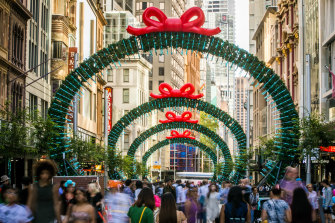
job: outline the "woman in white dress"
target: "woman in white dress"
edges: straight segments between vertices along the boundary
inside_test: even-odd
[[[206,212],[207,222],[211,223],[215,222],[215,219],[219,217],[220,211],[219,205],[220,203],[220,195],[218,192],[219,187],[215,184],[211,184],[209,187],[209,191],[206,197],[206,203],[205,201],[206,208]]]

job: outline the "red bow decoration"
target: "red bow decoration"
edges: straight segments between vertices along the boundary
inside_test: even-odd
[[[186,130],[181,134],[175,130],[172,130],[171,132],[171,136],[166,137],[167,139],[182,138],[186,138],[193,139],[194,141],[195,137],[191,137],[190,135],[192,133],[188,130]]]
[[[173,89],[170,85],[166,83],[162,83],[159,87],[159,92],[160,90],[161,95],[156,95],[152,93],[150,93],[150,95],[152,98],[159,99],[173,97],[182,97],[192,99],[198,99],[204,96],[203,95],[202,93],[197,95],[191,95],[193,94],[195,90],[194,86],[190,83],[188,83],[184,85],[179,89]],[[190,89],[187,91],[185,90]]]
[[[186,122],[195,124],[198,123],[198,120],[190,120],[192,116],[192,113],[189,111],[183,112],[181,116],[178,116],[174,113],[170,111],[168,111],[165,115],[168,120],[159,120],[159,122],[163,124],[173,122]]]
[[[220,28],[218,27],[214,29],[209,29],[201,28],[205,21],[204,13],[201,8],[197,7],[193,7],[189,9],[179,18],[169,18],[159,9],[155,7],[149,7],[144,11],[143,16],[143,22],[148,26],[144,28],[136,28],[129,26],[127,28],[128,33],[137,36],[154,32],[189,32],[209,36],[215,35],[221,32]],[[157,17],[158,21],[151,19],[151,17]],[[194,20],[190,21],[194,16],[198,17]]]

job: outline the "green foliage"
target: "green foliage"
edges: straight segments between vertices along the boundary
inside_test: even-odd
[[[121,159],[121,164],[122,165],[118,166],[118,170],[121,170],[127,177],[128,178],[136,178],[136,176],[147,176],[149,172],[149,171],[146,167],[146,166],[141,163],[137,161],[132,157],[128,155],[122,158]]]
[[[313,150],[314,148],[318,148],[321,146],[327,146],[334,145],[335,141],[335,127],[334,129],[335,123],[333,122],[325,122],[324,116],[317,113],[311,113],[310,116],[304,118],[300,120],[301,138],[299,149],[301,156],[308,155],[317,155],[315,154],[311,154],[315,151],[317,152],[318,150]]]
[[[55,124],[51,119],[49,116],[45,119],[40,116],[38,116],[34,115],[31,125],[33,128],[32,136],[34,139],[34,145],[36,149],[37,149],[39,154],[44,154],[48,155],[49,154],[51,149],[53,148],[51,143],[53,138],[59,136],[59,133],[55,130],[54,126]]]
[[[260,141],[259,146],[256,146],[255,149],[252,149],[251,147],[250,151],[254,151],[256,148],[257,152],[256,155],[261,155],[262,158],[265,159],[275,160],[277,157],[278,152],[279,154],[279,148],[275,146],[275,138],[271,137],[260,137]]]
[[[216,120],[210,115],[204,112],[200,112],[200,120],[199,124],[204,126],[213,131],[214,132],[216,132],[217,129],[219,125],[218,126],[218,121]],[[205,135],[201,134],[200,138],[200,142],[204,144],[210,148],[214,151],[216,151],[217,144],[210,138]]]
[[[106,157],[105,152],[105,148],[101,145],[90,142],[85,141],[77,137],[73,137],[75,138],[72,138],[69,146],[68,149],[70,157],[77,157],[78,162],[93,162],[100,163],[104,161]]]
[[[0,129],[1,127],[0,136],[0,153],[7,157],[16,157],[28,155],[40,156],[43,155],[48,155],[53,146],[50,145],[52,138],[57,136],[58,134],[54,129],[54,124],[49,117],[45,119],[40,116],[37,110],[32,114],[28,114],[27,110],[17,110],[14,114],[11,110],[9,101],[0,111],[1,122]]]
[[[32,148],[27,145],[29,129],[28,130],[29,117],[26,110],[18,110],[15,114],[11,111],[9,102],[7,102],[5,106],[0,110],[1,123],[0,140],[0,152],[3,156],[8,157],[14,157],[23,156],[29,154],[34,154],[37,152],[36,149]]]

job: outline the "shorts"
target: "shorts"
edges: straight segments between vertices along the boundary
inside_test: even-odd
[[[324,208],[324,213],[327,214],[331,214],[332,212],[332,211],[331,207],[324,207],[323,210]]]

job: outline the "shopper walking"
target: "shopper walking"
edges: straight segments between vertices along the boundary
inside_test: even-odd
[[[277,185],[271,190],[270,195],[271,199],[265,202],[263,206],[262,215],[262,219],[263,221],[267,220],[268,223],[280,223],[291,222],[291,210],[287,202],[281,199],[281,195],[282,191],[279,186],[280,185]]]
[[[176,199],[176,192],[175,187],[172,186],[172,181],[171,179],[167,179],[165,182],[166,184],[163,190],[163,194],[167,193],[168,192],[172,193],[173,197],[174,195],[175,201]]]
[[[258,211],[257,209],[259,200],[259,196],[257,187],[252,187],[252,192],[249,197],[249,199],[251,210],[251,222],[253,223],[259,216],[257,211]]]
[[[206,209],[206,213],[207,221],[208,223],[212,223],[215,222],[216,219],[218,219],[220,212],[219,206],[220,202],[220,197],[218,191],[219,187],[215,184],[211,184],[209,187],[209,191],[206,197],[205,205]]]
[[[138,180],[135,185],[136,185],[136,189],[134,194],[135,198],[135,201],[137,201],[139,193],[140,193],[143,187],[143,183],[142,182]]]
[[[182,211],[178,211],[176,207],[176,203],[172,193],[168,192],[168,193],[163,194],[161,202],[160,210],[158,216],[156,220],[156,223],[185,223],[188,221],[187,220],[183,212]]]
[[[129,194],[125,193],[121,193],[118,191],[118,187],[120,183],[119,181],[114,181],[114,180],[109,182],[110,190],[110,191],[105,197],[105,201],[104,199],[106,212],[106,219],[108,223],[128,223],[129,221],[127,214],[131,205],[132,205],[132,200]]]
[[[301,188],[296,188],[293,194],[293,198],[291,206],[292,219],[292,223],[311,223],[316,220],[315,212],[314,211],[308,199],[305,191]]]
[[[76,183],[71,180],[67,180],[64,185],[65,189],[65,190],[61,196],[60,195],[60,200],[61,204],[60,209],[61,218],[62,220],[65,218],[68,208],[70,205],[75,203],[75,193],[74,195]]]
[[[93,206],[88,203],[87,194],[87,193],[84,189],[80,188],[79,188],[75,190],[75,203],[74,205],[72,204],[68,207],[67,214],[65,218],[64,223],[96,223],[95,210]]]
[[[250,209],[248,205],[243,199],[242,191],[241,187],[237,186],[235,186],[230,189],[228,196],[228,200],[227,204],[223,205],[221,209],[220,216],[220,223],[245,223],[245,222],[249,223],[250,221]]]
[[[31,213],[29,209],[24,206],[18,204],[18,190],[10,187],[8,189],[7,187],[3,193],[4,195],[4,199],[6,204],[0,204],[0,222],[3,223],[22,223],[31,222],[33,218]]]
[[[154,221],[154,217],[153,213],[155,206],[155,201],[153,193],[151,189],[149,188],[143,188],[140,193],[139,192],[138,198],[134,205],[129,209],[128,214],[128,215],[130,219],[130,223],[153,223]]]
[[[328,179],[327,181],[326,179],[321,182],[322,186],[324,187],[322,191],[324,203],[323,201],[323,211],[325,215],[325,217],[326,223],[328,222],[332,223],[334,222],[332,218],[332,190],[329,184]]]
[[[318,210],[319,209],[318,200],[318,196],[316,192],[316,191],[313,190],[313,186],[312,184],[309,184],[305,187],[307,187],[308,193],[308,199],[314,210]]]
[[[185,205],[185,214],[187,219],[187,223],[196,223],[197,219],[197,216],[200,206],[197,202],[198,200],[198,191],[196,187],[190,187],[188,190]]]
[[[90,183],[88,186],[88,202],[94,207],[96,212],[95,211],[96,221],[97,223],[101,223],[102,221],[101,217],[100,217],[102,213],[102,201],[103,197],[99,189],[98,188],[96,183]]]
[[[34,170],[36,174],[36,178],[37,182],[29,188],[28,205],[33,214],[34,218],[34,223],[54,223],[55,219],[59,223],[61,222],[60,213],[60,208],[58,200],[58,187],[51,184],[51,179],[56,173],[56,167],[54,162],[50,160],[44,160],[36,163]]]

